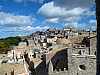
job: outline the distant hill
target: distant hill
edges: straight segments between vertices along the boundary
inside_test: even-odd
[[[22,40],[21,39],[20,37],[7,37],[9,38],[0,39],[0,53],[7,53],[7,51],[11,50],[11,46],[15,46],[19,44],[18,43]]]

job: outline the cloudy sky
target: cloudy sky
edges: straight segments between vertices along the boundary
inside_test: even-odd
[[[93,29],[95,28],[96,24],[95,7],[95,2],[94,4],[93,0],[0,0],[0,38],[5,37],[21,35],[26,35],[30,34],[35,31],[40,30],[45,30],[49,28],[59,28],[61,29],[66,25],[72,24],[73,25],[80,28],[88,28],[89,25],[91,25]]]

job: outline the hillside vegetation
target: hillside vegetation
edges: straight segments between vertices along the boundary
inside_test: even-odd
[[[11,46],[15,46],[19,44],[18,43],[22,40],[21,39],[20,37],[7,37],[9,38],[1,39],[0,40],[0,54],[5,53],[7,53],[7,51],[11,50]]]

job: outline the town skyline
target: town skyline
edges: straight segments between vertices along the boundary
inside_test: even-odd
[[[35,31],[44,30],[51,28],[60,28],[60,29],[64,28],[64,26],[70,23],[74,25],[74,26],[81,27],[85,27],[90,24],[91,25],[95,25],[96,27],[96,23],[95,8],[96,8],[95,3],[90,1],[91,0],[86,0],[82,1],[78,0],[74,1],[65,0],[59,1],[61,0],[10,0],[12,1],[6,0],[1,0],[0,3],[0,38],[3,38],[13,36],[26,35],[30,34]],[[74,4],[70,6],[71,3],[73,3]]]

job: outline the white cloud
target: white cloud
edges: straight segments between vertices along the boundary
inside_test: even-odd
[[[51,19],[46,19],[46,22],[54,23],[58,23],[59,22],[59,18],[49,18]]]
[[[84,9],[80,7],[75,7],[77,8],[74,8],[70,10],[66,11],[66,15],[73,16],[78,16],[83,13],[86,9]]]
[[[29,31],[33,30],[33,27],[32,26],[28,26],[23,28],[24,30]]]
[[[76,7],[71,8],[73,9],[68,8],[70,9],[66,9],[70,6],[66,7],[68,6],[64,7],[61,7],[59,4],[59,6],[54,4],[56,3],[53,1],[48,3],[47,3],[42,6],[38,11],[38,15],[39,14],[46,17],[46,19],[47,17],[46,22],[56,23],[63,22],[71,22],[78,21],[80,19],[80,15],[83,15],[84,12],[87,11],[87,8],[84,8],[80,6]]]
[[[37,31],[42,30],[40,31],[48,29],[50,27],[46,26],[39,26],[39,25],[35,27],[32,25],[36,23],[33,22],[36,22],[36,19],[30,16],[15,15],[10,13],[0,12],[0,32],[4,32],[6,34],[1,36],[8,36],[6,37],[10,36],[23,35],[28,35],[35,31]]]
[[[38,13],[44,16],[49,18],[62,17],[76,16],[77,16],[83,13],[86,9],[84,7],[84,9],[80,7],[76,7],[72,9],[68,10],[67,9],[63,7],[57,6],[54,5],[54,2],[50,2],[45,4],[39,9]]]
[[[92,0],[54,0],[54,5],[57,6],[64,7],[68,9],[72,9],[76,7],[79,7],[86,8],[88,7],[92,4],[96,2]]]
[[[27,31],[35,32],[33,31],[38,31],[45,30],[49,28],[48,26],[38,26],[34,27],[32,26],[29,26],[25,27],[20,27],[20,30],[28,32]]]
[[[72,16],[70,17],[64,18],[63,21],[72,22],[78,21],[81,17],[79,16]]]
[[[42,31],[40,30],[45,30],[49,28],[48,26],[42,26],[44,27],[38,26],[33,28],[35,29],[33,30],[37,30],[35,31],[39,30]]]
[[[56,7],[54,6],[54,2],[49,2],[51,3],[47,3],[42,6],[39,10],[38,13],[44,16],[49,17],[56,17],[60,16],[65,15],[66,10],[61,8],[60,7]],[[62,9],[62,11],[60,10]]]
[[[84,13],[81,15],[90,16],[95,16],[96,14],[96,8],[95,11],[93,6],[92,6],[89,8],[90,7],[86,8],[86,9]]]
[[[82,16],[86,15],[84,16],[95,16],[95,10],[91,10],[91,5],[95,5],[94,2],[95,1],[90,0],[92,1],[88,0],[69,0],[71,1],[67,0],[56,0],[46,3],[40,7],[40,8],[37,13],[45,17],[46,17],[46,21],[49,22],[54,23],[65,22],[63,23],[68,22],[78,22],[82,17]]]
[[[68,27],[72,27],[76,28],[80,25],[76,22],[71,22],[73,23],[67,23],[63,26]]]
[[[32,25],[32,20],[34,19],[30,16],[28,16],[16,15],[12,14],[3,12],[0,12],[0,23],[1,25],[5,25],[9,27],[9,26],[13,27],[14,26],[23,26]]]
[[[35,26],[37,27],[29,26],[24,26],[22,27],[8,27],[0,29],[0,37],[5,37],[14,36],[18,36],[18,35],[22,36],[29,35],[33,32],[38,31],[43,31],[48,29],[50,27],[46,26]],[[2,34],[3,33],[5,34]]]

